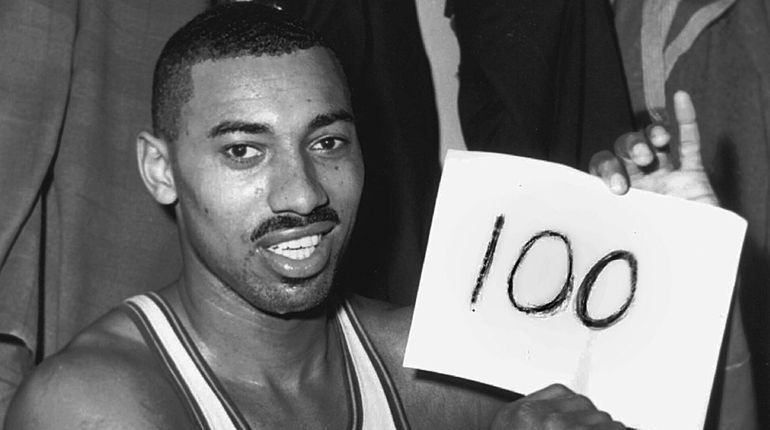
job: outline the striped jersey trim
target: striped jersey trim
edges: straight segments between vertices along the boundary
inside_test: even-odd
[[[189,414],[200,429],[212,430],[249,429],[248,423],[227,394],[174,312],[161,296],[153,292],[128,299],[125,303],[129,315],[141,333],[147,344],[167,370],[174,383],[174,388],[185,402]],[[345,382],[349,415],[349,428],[354,430],[371,429],[409,429],[402,404],[390,376],[352,308],[347,301],[338,309],[335,327],[343,354]]]
[[[145,295],[137,296],[127,300],[130,309],[140,318],[144,327],[143,334],[150,335],[144,339],[164,360],[166,367],[170,370],[179,391],[190,394],[184,396],[188,408],[195,413],[196,422],[201,429],[232,430],[248,429],[231,418],[229,409],[210,382],[211,379],[206,377],[200,366],[199,355],[197,356],[188,349],[189,338],[185,339],[186,333],[179,330],[180,326],[175,318],[170,319],[167,307],[158,304],[164,301],[152,292]]]
[[[338,314],[344,332],[350,343],[351,337],[355,336],[357,347],[362,349],[368,360],[363,360],[364,356],[359,356],[357,363],[365,367],[371,366],[372,369],[356,369],[359,374],[367,370],[375,372],[380,387],[369,387],[373,392],[377,391],[383,395],[389,407],[391,418],[389,425],[398,430],[405,430],[410,429],[403,406],[394,383],[375,348],[366,334],[354,310],[349,302],[345,301],[342,306],[342,310]],[[384,423],[374,423],[372,428],[383,428]],[[356,351],[355,346],[351,351]],[[358,355],[354,353],[354,358]]]
[[[208,384],[209,388],[213,391],[222,404],[231,420],[238,429],[251,430],[249,425],[223,387],[194,343],[186,329],[185,330],[177,316],[165,301],[160,296],[155,293],[149,293],[148,295],[163,313],[176,334],[178,339],[182,342],[186,350],[195,363],[199,371]]]
[[[363,417],[362,398],[360,390],[360,385],[349,347],[342,326],[338,318],[335,325],[344,359],[347,391],[346,392],[349,409],[349,424],[348,428],[352,430],[363,430]]]
[[[172,384],[174,389],[184,401],[187,411],[190,416],[200,429],[209,429],[207,421],[188,385],[184,383],[184,379],[174,360],[170,356],[168,352],[164,347],[156,332],[152,329],[152,325],[148,320],[146,315],[138,305],[128,300],[125,304],[128,311],[127,313],[141,333],[146,343],[158,360],[163,364],[174,383]]]

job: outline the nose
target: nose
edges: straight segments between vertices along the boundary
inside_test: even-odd
[[[268,202],[273,212],[278,213],[290,212],[302,215],[307,215],[315,209],[328,204],[328,196],[321,182],[315,165],[302,154],[296,152],[282,157],[280,162],[273,164],[273,177],[271,181]]]

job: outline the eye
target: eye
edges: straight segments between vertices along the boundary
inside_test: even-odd
[[[225,156],[234,161],[239,162],[248,162],[257,157],[261,156],[263,152],[255,147],[245,144],[234,144],[226,147],[223,151]]]
[[[343,147],[348,144],[348,141],[341,138],[328,136],[317,140],[310,145],[310,150],[325,151],[332,151]]]

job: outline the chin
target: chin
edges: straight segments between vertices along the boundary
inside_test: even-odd
[[[244,294],[239,294],[256,309],[267,314],[288,319],[316,316],[320,312],[324,312],[331,293],[331,276],[327,277],[323,276],[304,279],[284,279],[280,282],[268,288],[260,287],[247,289]]]

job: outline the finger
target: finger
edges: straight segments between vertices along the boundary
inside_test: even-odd
[[[621,136],[615,141],[614,148],[615,154],[627,163],[626,165],[627,169],[632,169],[637,166],[644,167],[648,166],[654,161],[655,157],[651,147],[646,141],[645,136],[637,132],[635,133],[627,133]],[[628,163],[633,163],[630,167]],[[630,170],[628,174],[633,174]]]
[[[556,399],[576,395],[573,391],[561,384],[552,384],[542,389],[532,393],[525,398],[532,400],[545,400]]]
[[[550,399],[539,399],[540,408],[554,412],[570,414],[585,414],[596,410],[596,408],[589,398],[575,393],[572,394]]]
[[[654,124],[647,127],[646,133],[649,141],[653,146],[657,150],[661,150],[665,149],[668,145],[670,141],[671,136],[668,132],[665,127],[659,124]]]
[[[663,125],[658,124],[654,124],[647,127],[646,132],[647,140],[652,146],[658,162],[657,169],[673,170],[674,168],[669,152],[670,148],[671,135]]]
[[[595,410],[593,411],[582,411],[568,412],[554,415],[562,419],[562,421],[571,423],[574,425],[587,425],[596,426],[602,424],[614,423],[611,417],[608,413],[601,411]]]
[[[682,169],[689,170],[703,170],[700,152],[700,140],[695,111],[690,97],[685,91],[678,91],[674,96],[674,102],[675,112],[679,128],[680,142],[680,161]]]
[[[624,166],[615,155],[608,151],[601,151],[593,155],[589,163],[589,169],[590,173],[600,177],[614,194],[624,194],[628,191],[629,183]]]

